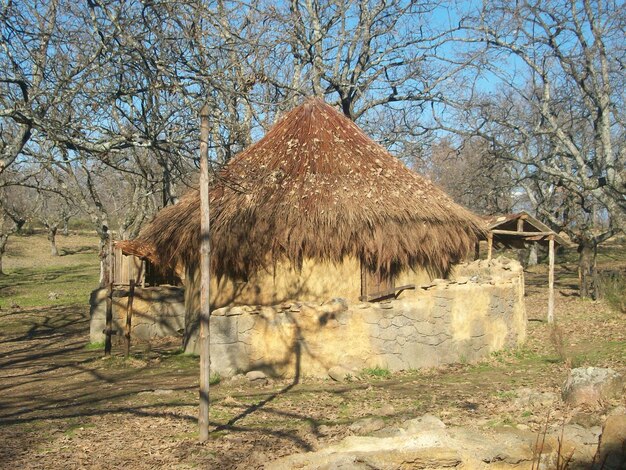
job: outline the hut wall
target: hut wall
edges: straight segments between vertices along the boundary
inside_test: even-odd
[[[230,279],[212,280],[210,290],[211,304],[213,309],[234,305],[272,305],[291,300],[319,302],[338,297],[355,302],[359,300],[361,284],[360,262],[352,257],[340,264],[315,262],[311,260],[305,260],[300,273],[288,264],[278,264],[274,273],[264,271],[257,273],[246,282],[234,282]],[[199,304],[199,272],[195,271],[186,274],[185,284],[187,289],[186,300],[190,312],[197,311]],[[430,282],[431,278],[425,271],[416,271],[408,270],[399,275],[395,282],[396,286],[408,284],[419,285]]]
[[[359,303],[337,298],[322,304],[318,302],[286,302],[273,306],[229,306],[213,311],[211,321],[211,362],[213,370],[225,376],[250,370],[261,370],[273,376],[326,376],[331,367],[340,366],[358,373],[364,368],[377,366],[393,370],[436,366],[448,363],[477,361],[494,351],[517,346],[525,340],[526,330],[523,272],[519,263],[509,260],[494,260],[490,263],[479,261],[459,270],[456,280],[436,280],[422,287],[412,296],[402,296],[396,300],[378,303]],[[187,352],[197,352],[197,344],[193,335],[187,346]]]
[[[133,313],[131,334],[133,339],[148,340],[156,337],[180,335],[184,328],[185,322],[184,291],[181,287],[167,286],[136,288],[133,303]],[[94,343],[103,342],[105,338],[104,331],[106,323],[106,301],[107,289],[97,289],[92,292],[90,300],[90,341]],[[116,289],[113,293],[113,329],[121,333],[114,336],[114,341],[119,341],[123,339],[122,333],[126,323],[126,316],[129,293],[127,289]]]

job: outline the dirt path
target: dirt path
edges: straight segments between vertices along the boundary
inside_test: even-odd
[[[101,352],[84,348],[88,341],[88,311],[77,307],[34,309],[2,309],[0,317],[0,468],[183,468],[219,466],[223,468],[253,468],[282,455],[315,449],[356,431],[349,426],[365,416],[381,416],[389,426],[426,413],[434,413],[449,424],[469,424],[477,427],[520,426],[539,431],[548,411],[547,406],[522,406],[515,401],[519,389],[525,387],[557,393],[570,364],[610,366],[626,373],[626,316],[612,311],[602,302],[583,301],[574,296],[569,285],[561,285],[557,299],[557,313],[561,330],[561,345],[556,347],[548,326],[540,321],[529,321],[529,342],[519,350],[495,354],[483,362],[422,371],[406,371],[385,379],[370,377],[344,384],[305,378],[299,385],[280,380],[262,386],[226,381],[212,388],[211,420],[215,430],[208,445],[197,444],[196,423],[197,359],[171,352],[174,344],[136,345],[133,359],[127,361],[120,357],[103,360]],[[530,319],[542,319],[546,300],[541,275],[530,276],[527,304]],[[571,417],[573,412],[556,404],[549,409],[554,420]],[[600,418],[603,411],[594,411]]]

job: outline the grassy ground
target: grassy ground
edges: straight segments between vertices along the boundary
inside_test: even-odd
[[[598,424],[606,410],[620,402],[607,403],[595,410],[569,410],[558,402],[552,406],[519,402],[522,387],[558,393],[569,367],[588,365],[611,367],[626,373],[626,316],[601,301],[583,301],[575,295],[576,269],[568,252],[558,266],[556,310],[561,340],[555,340],[551,327],[544,322],[547,299],[545,267],[539,266],[527,274],[528,342],[520,349],[498,352],[480,363],[390,374],[383,369],[365,370],[350,383],[307,378],[296,384],[284,380],[254,386],[246,382],[223,381],[211,388],[211,441],[205,445],[198,444],[196,427],[198,359],[179,353],[177,342],[134,343],[133,357],[127,361],[121,357],[122,346],[113,344],[117,356],[105,360],[99,347],[88,347],[88,293],[96,283],[98,261],[93,240],[77,237],[73,241],[85,251],[44,261],[45,238],[15,239],[9,277],[1,280],[0,339],[0,468],[199,468],[257,468],[261,463],[291,453],[315,449],[352,433],[349,426],[361,418],[380,415],[390,426],[429,412],[435,414],[449,424],[463,424],[479,428],[514,426],[539,431],[549,411],[556,423],[563,419],[584,421],[586,425]],[[626,268],[624,247],[615,245],[600,255],[603,267]],[[65,293],[57,301],[46,300],[49,291]],[[7,288],[15,292],[10,302],[4,296]],[[21,308],[11,308],[9,302],[21,303]]]
[[[99,273],[99,263],[97,245],[97,239],[92,235],[72,234],[66,237],[61,235],[57,239],[60,256],[51,256],[49,243],[44,235],[14,236],[10,238],[3,264],[7,276],[0,277],[0,308],[6,308],[15,305],[22,307],[62,306],[84,304],[89,292],[97,285]]]

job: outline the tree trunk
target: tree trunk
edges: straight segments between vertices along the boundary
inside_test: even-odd
[[[107,287],[112,282],[110,269],[113,255],[111,252],[109,244],[110,236],[107,225],[103,225],[101,230],[99,231],[100,239],[99,243],[101,264],[100,281],[100,287]]]
[[[48,227],[48,229],[47,238],[50,243],[51,247],[51,256],[59,256],[59,253],[56,244],[56,236],[58,228],[56,225],[53,225]]]
[[[69,223],[70,217],[65,217],[63,220],[63,222],[62,235],[67,237],[68,235],[69,237]]]
[[[599,297],[599,280],[596,266],[597,248],[597,244],[593,239],[585,238],[579,242],[578,250],[579,256],[579,294],[581,298],[591,298],[595,300]]]
[[[6,247],[9,236],[8,234],[0,234],[0,277],[1,277],[6,275],[3,270],[3,257],[5,253],[6,249]]]
[[[537,265],[538,261],[538,254],[537,245],[536,243],[532,243],[528,249],[527,266],[533,266]]]

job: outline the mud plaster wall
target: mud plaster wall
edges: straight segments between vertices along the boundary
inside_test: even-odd
[[[382,303],[354,303],[341,298],[324,303],[288,302],[273,306],[233,306],[213,310],[211,321],[211,369],[225,376],[248,370],[259,369],[273,376],[325,376],[329,368],[339,365],[357,371],[367,367],[383,367],[393,371],[414,368],[431,367],[447,363],[475,361],[497,350],[523,343],[526,335],[526,321],[523,272],[519,263],[506,259],[498,259],[491,262],[475,262],[457,270],[455,281],[435,280],[410,296]],[[186,351],[197,353],[197,342],[192,338]]]
[[[134,297],[131,336],[135,339],[147,340],[157,337],[177,335],[184,329],[185,314],[184,301],[184,289],[177,287],[160,286],[148,288],[136,288]],[[106,324],[106,289],[97,289],[92,292],[90,300],[90,342],[104,342],[105,336],[103,332]],[[122,337],[126,323],[126,317],[128,297],[128,291],[122,290],[115,290],[113,298],[113,329],[119,332],[118,339]]]
[[[230,305],[273,305],[290,300],[307,301],[321,301],[337,297],[345,298],[350,301],[358,301],[361,287],[361,272],[359,260],[353,258],[349,258],[338,264],[328,262],[322,263],[308,259],[304,259],[302,268],[299,272],[287,263],[279,263],[271,271],[261,271],[251,276],[247,282],[232,281],[226,278],[212,280],[210,288],[210,296],[212,308],[219,308]],[[197,312],[199,305],[199,271],[185,272],[186,300],[189,312]],[[432,280],[424,270],[408,270],[399,274],[395,285],[421,284]]]

